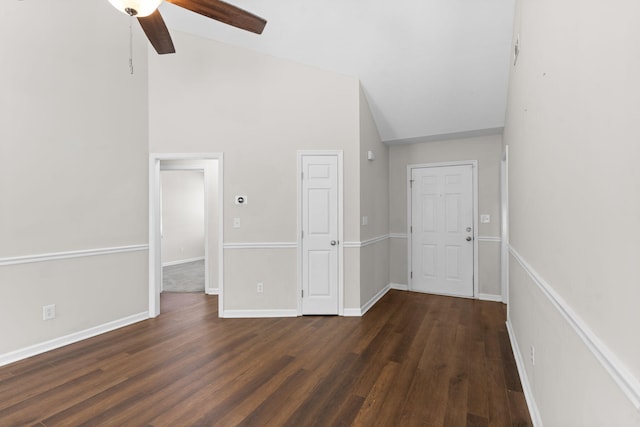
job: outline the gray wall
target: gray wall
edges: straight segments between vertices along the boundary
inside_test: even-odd
[[[163,265],[180,263],[182,261],[204,258],[205,252],[205,205],[204,182],[204,171],[174,170],[172,171],[161,171],[162,205],[162,245],[161,249]]]
[[[130,74],[128,63],[129,19],[107,3],[70,0],[65,2],[1,2],[0,7],[0,35],[3,39],[0,75],[0,257],[0,355],[132,316],[145,317],[147,309],[147,225],[148,221],[147,158],[147,66],[146,41],[138,28],[134,32],[135,75]],[[42,321],[42,305],[57,305],[57,319]],[[143,246],[132,252],[103,254],[105,248]],[[41,254],[57,254],[67,258],[41,261]],[[98,251],[92,256],[80,257],[76,251]]]
[[[543,0],[533,2],[519,1],[514,36],[519,38],[521,55],[512,70],[504,141],[509,147],[510,242],[511,246],[509,319],[533,400],[537,403],[541,419],[547,426],[640,426],[640,412],[616,384],[614,377],[635,386],[635,393],[640,398],[640,341],[638,337],[640,289],[640,227],[639,166],[640,152],[638,118],[640,114],[640,57],[637,53],[637,43],[640,38],[640,3],[627,1],[591,2]],[[534,365],[528,355],[533,345],[537,356]],[[599,356],[606,362],[614,376],[597,360]]]
[[[493,241],[500,236],[500,163],[502,154],[502,139],[500,135],[439,141],[412,144],[392,145],[389,150],[389,205],[390,233],[403,236],[392,237],[390,249],[390,281],[404,286],[408,283],[407,236],[407,165],[470,160],[477,160],[478,166],[479,214],[491,214],[491,224],[479,224],[479,293],[496,297],[501,296],[500,275],[500,241]]]
[[[389,274],[389,219],[388,215],[389,193],[389,149],[382,143],[375,123],[371,114],[365,94],[361,87],[359,92],[360,106],[360,206],[360,240],[363,244],[360,250],[360,307],[364,306],[390,283]],[[372,151],[375,157],[372,161],[367,159],[368,151]],[[366,215],[367,225],[363,224],[363,219]]]

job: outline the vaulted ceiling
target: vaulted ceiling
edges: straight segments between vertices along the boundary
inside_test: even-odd
[[[174,29],[359,78],[367,97],[383,141],[418,141],[449,134],[483,132],[503,127],[508,77],[511,60],[511,41],[515,0],[227,0],[235,5],[267,19],[268,23],[262,36],[244,32],[166,3],[161,8],[168,26]]]

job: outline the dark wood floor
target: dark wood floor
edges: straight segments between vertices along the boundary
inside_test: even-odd
[[[216,297],[199,294],[168,294],[162,296],[162,316],[0,368],[0,426],[214,426],[527,426],[531,424],[505,327],[505,310],[502,304],[405,292],[391,291],[363,318],[311,317],[276,319],[218,319]]]

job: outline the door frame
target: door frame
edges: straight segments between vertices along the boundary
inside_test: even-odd
[[[161,198],[160,167],[161,161],[176,160],[194,161],[211,160],[218,160],[218,213],[219,217],[218,226],[218,277],[219,313],[222,313],[223,301],[223,224],[223,188],[223,153],[150,153],[149,158],[149,280],[148,295],[149,317],[157,317],[160,313],[160,295],[162,275],[161,248]],[[208,263],[208,203],[205,203],[205,214],[207,218],[205,222],[205,267]],[[210,184],[205,178],[205,197],[207,197]],[[208,282],[208,272],[204,281]],[[205,292],[210,291],[205,286]]]
[[[302,309],[303,261],[302,228],[303,197],[302,178],[302,161],[304,156],[333,156],[337,157],[337,167],[338,207],[338,316],[344,316],[344,244],[343,225],[344,217],[343,196],[344,198],[343,185],[343,150],[297,150],[297,169],[296,179],[297,185],[297,278],[296,296],[298,315],[303,316]]]
[[[407,194],[407,232],[408,238],[407,255],[407,268],[408,290],[413,291],[412,264],[412,243],[413,241],[411,229],[412,211],[412,193],[411,180],[413,169],[455,166],[472,166],[472,187],[473,247],[473,299],[479,299],[478,278],[478,182],[478,173],[477,160],[468,160],[464,161],[458,161],[431,163],[415,164],[407,164],[407,178],[406,182]]]
[[[509,158],[508,145],[504,145],[500,167],[501,199],[501,286],[502,302],[507,304],[507,313],[509,309],[509,203],[508,166]]]

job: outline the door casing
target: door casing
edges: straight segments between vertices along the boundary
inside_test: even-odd
[[[223,212],[224,189],[223,180],[223,153],[151,153],[149,157],[149,288],[148,297],[149,317],[157,317],[160,313],[160,293],[162,276],[160,222],[161,217],[160,182],[160,163],[164,160],[218,160],[218,198],[217,202],[219,223],[218,228],[218,297],[219,313],[223,313],[223,291],[224,287],[223,262],[223,227],[224,223]],[[209,184],[205,180],[205,191]],[[205,257],[209,256],[206,249]]]
[[[407,233],[408,237],[407,242],[407,270],[408,286],[409,290],[413,290],[413,280],[411,276],[412,268],[412,243],[413,241],[411,229],[412,213],[412,195],[411,182],[413,169],[436,167],[472,165],[472,181],[473,231],[473,298],[479,299],[478,280],[478,185],[477,160],[467,160],[465,161],[459,161],[435,163],[417,164],[407,165],[407,178],[406,182],[407,198]]]
[[[344,316],[344,257],[343,244],[344,240],[343,221],[344,216],[343,201],[343,150],[299,150],[297,153],[297,223],[297,284],[297,305],[298,315],[302,316],[303,262],[302,229],[303,231],[302,214],[303,210],[302,179],[302,160],[304,156],[337,156],[337,163],[338,211],[338,315]]]

